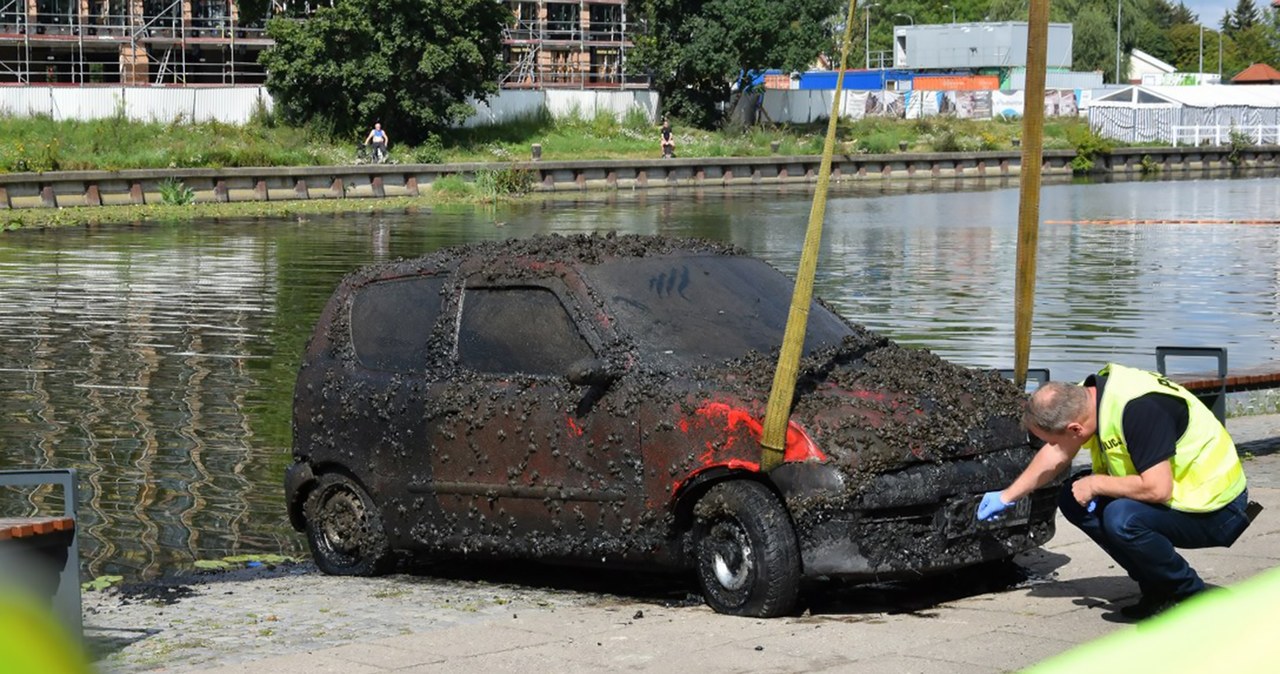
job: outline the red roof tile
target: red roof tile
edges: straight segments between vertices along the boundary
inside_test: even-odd
[[[1231,80],[1234,83],[1280,83],[1280,71],[1273,67],[1265,63],[1255,63],[1244,70]]]

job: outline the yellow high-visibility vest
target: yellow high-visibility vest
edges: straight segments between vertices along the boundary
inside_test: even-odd
[[[1123,410],[1127,403],[1143,395],[1155,392],[1177,396],[1186,401],[1189,412],[1189,426],[1175,444],[1175,453],[1172,458],[1173,490],[1168,506],[1176,510],[1188,512],[1209,512],[1219,509],[1232,501],[1245,489],[1246,479],[1234,444],[1225,428],[1208,408],[1186,389],[1158,374],[1112,363],[1101,369],[1097,375],[1108,377],[1098,408],[1097,435],[1084,444],[1090,449],[1094,473],[1118,476],[1138,475],[1128,451],[1123,429]]]

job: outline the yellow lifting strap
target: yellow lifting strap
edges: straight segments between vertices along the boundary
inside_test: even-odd
[[[784,457],[785,440],[813,292],[813,284],[821,238],[831,166],[857,0],[850,0],[841,50],[840,66],[819,174],[783,341],[766,410],[761,441],[760,470],[769,471],[781,464]],[[1030,346],[1030,335],[1036,273],[1036,250],[1038,243],[1039,196],[1041,180],[1048,9],[1048,0],[1031,0],[1029,9],[1026,83],[1024,103],[1015,302],[1015,384],[1025,388]]]
[[[1046,75],[1047,30],[1049,7],[1049,0],[1031,0],[1029,8],[1026,76],[1022,125],[1023,146],[1020,171],[1020,195],[1018,225],[1017,264],[1015,280],[1015,303],[1014,382],[1020,388],[1025,388],[1028,368],[1036,275],[1044,113],[1044,95]]]
[[[760,466],[763,472],[782,464],[786,434],[794,393],[799,361],[804,341],[822,232],[831,167],[841,106],[844,78],[851,41],[857,0],[850,0],[841,49],[840,65],[815,193],[813,200],[786,328],[767,406],[761,441],[762,448]]]

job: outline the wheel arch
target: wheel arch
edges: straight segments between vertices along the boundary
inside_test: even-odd
[[[308,461],[301,461],[291,465],[287,470],[285,480],[287,501],[286,506],[290,523],[296,531],[303,531],[305,527],[305,507],[307,500],[324,476],[330,474],[340,474],[358,484],[377,505],[381,505],[366,481],[345,465],[337,462],[324,462],[313,465]]]
[[[736,480],[745,480],[757,483],[764,487],[778,499],[789,519],[794,533],[795,523],[787,506],[784,495],[777,485],[765,474],[756,471],[726,466],[713,466],[697,473],[681,484],[673,500],[672,510],[673,516],[673,535],[683,541],[692,529],[694,522],[694,509],[698,501],[715,485]],[[681,554],[687,556],[686,546],[681,544]]]

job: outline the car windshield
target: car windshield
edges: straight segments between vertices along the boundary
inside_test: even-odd
[[[738,256],[692,255],[613,260],[585,268],[585,275],[620,324],[620,329],[634,338],[643,356],[664,367],[680,367],[725,361],[755,351],[769,353],[782,343],[794,282],[759,259]],[[805,344],[805,353],[838,343],[853,330],[841,318],[816,302],[811,305]]]

